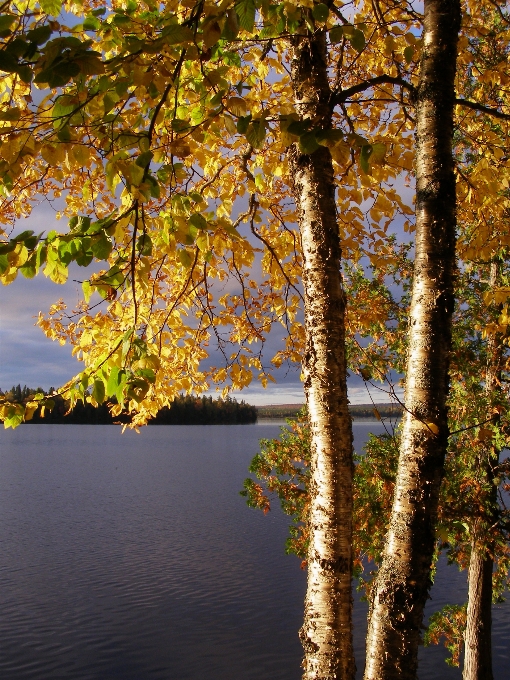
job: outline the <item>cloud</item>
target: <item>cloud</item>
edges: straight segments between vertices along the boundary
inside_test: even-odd
[[[71,355],[71,347],[61,346],[45,337],[42,331],[34,325],[39,311],[46,312],[51,304],[63,296],[72,306],[79,298],[79,285],[71,281],[62,286],[58,286],[43,276],[39,276],[33,280],[26,280],[20,276],[10,285],[2,288],[0,302],[0,388],[5,389],[19,383],[34,387],[42,387],[46,389],[63,383],[79,371],[79,364]]]

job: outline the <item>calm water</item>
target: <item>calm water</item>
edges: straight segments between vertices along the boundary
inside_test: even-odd
[[[11,680],[299,680],[301,651],[298,636],[306,578],[297,558],[283,554],[288,520],[276,509],[267,516],[248,508],[239,493],[251,457],[258,451],[258,439],[278,436],[279,424],[260,424],[249,426],[165,426],[146,428],[140,436],[111,426],[24,426],[14,432],[0,430],[0,678]],[[432,593],[431,610],[447,602],[462,602],[465,594],[465,576],[443,564]],[[495,606],[495,660],[497,680],[507,678],[509,658],[510,606]],[[460,671],[446,667],[442,648],[423,649],[420,680],[460,678]],[[362,668],[365,605],[356,606],[358,666]],[[354,425],[358,450],[370,431],[381,431],[381,425],[361,423]]]

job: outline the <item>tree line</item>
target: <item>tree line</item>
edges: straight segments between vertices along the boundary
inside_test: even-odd
[[[239,401],[228,396],[224,399],[219,397],[213,400],[212,396],[199,398],[182,394],[176,397],[170,405],[162,408],[154,417],[149,420],[148,424],[161,425],[229,424],[244,424],[257,422],[257,409],[243,400]],[[0,392],[0,397],[22,405],[38,394],[48,396],[44,410],[40,405],[28,422],[32,424],[112,424],[116,423],[129,424],[130,420],[128,414],[121,414],[116,417],[112,415],[111,410],[115,403],[107,402],[95,406],[90,403],[80,402],[70,409],[68,402],[52,388],[46,393],[40,388],[34,389],[17,385],[5,393]]]
[[[61,389],[69,403],[110,404],[115,419],[128,412],[133,428],[143,424],[180,394],[223,385],[225,390],[274,380],[271,367],[300,362],[309,416],[308,584],[301,637],[305,680],[354,680],[355,668],[352,641],[352,581],[355,565],[356,473],[346,381],[348,369],[395,397],[391,375],[404,375],[405,395],[394,478],[380,480],[388,493],[378,571],[371,585],[365,680],[415,679],[424,605],[428,596],[444,487],[471,509],[458,553],[469,567],[470,593],[465,622],[464,680],[491,678],[490,608],[502,519],[500,454],[507,444],[506,411],[509,180],[508,175],[508,63],[510,14],[504,0],[427,0],[422,4],[379,0],[274,2],[270,0],[178,0],[73,4],[44,0],[23,7],[6,1],[0,20],[1,211],[0,280],[7,285],[20,273],[30,279],[40,271],[56,283],[66,282],[71,263],[84,267],[83,299],[73,310],[60,300],[38,322],[49,338],[70,344],[84,369]],[[63,198],[67,228],[39,235],[10,229],[37,201]],[[36,397],[23,405],[3,399],[0,414],[8,427],[30,419],[45,399]],[[285,341],[269,362],[262,349],[274,325],[284,328]],[[406,205],[397,188],[403,183],[416,186],[415,206]],[[206,365],[211,343],[222,362]],[[103,269],[85,272],[91,262],[102,262]],[[461,476],[446,477],[450,464]],[[393,233],[397,223],[408,237]]]

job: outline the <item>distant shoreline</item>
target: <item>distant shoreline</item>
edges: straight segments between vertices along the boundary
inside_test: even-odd
[[[377,421],[382,418],[386,419],[391,418],[396,419],[402,417],[403,408],[399,405],[387,403],[385,404],[355,404],[349,405],[349,411],[354,421]],[[305,404],[283,404],[279,405],[256,406],[258,419],[270,419],[279,420],[289,418],[296,418],[299,412],[304,408]]]
[[[194,397],[190,395],[179,395],[170,406],[163,408],[149,421],[148,425],[168,425],[253,424],[259,421],[278,421],[297,418],[304,408],[304,403],[274,404],[255,406],[229,397],[225,399],[208,397]],[[52,407],[46,409],[46,413],[42,416],[39,408],[33,415],[32,419],[25,424],[88,424],[92,425],[129,424],[130,420],[129,416],[123,413],[114,418],[110,411],[111,404],[104,403],[99,406],[80,402],[69,412],[67,402],[59,395],[50,397],[53,403]],[[349,404],[349,411],[353,421],[375,422],[384,419],[398,420],[401,416],[403,409],[400,405],[388,403],[384,404]],[[23,393],[27,391],[34,392],[25,386],[22,391],[19,385],[15,390],[20,392],[14,400],[21,404],[31,398]]]

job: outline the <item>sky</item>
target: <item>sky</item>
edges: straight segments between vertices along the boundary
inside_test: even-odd
[[[58,387],[79,371],[82,365],[71,356],[71,348],[49,340],[35,324],[39,310],[46,312],[51,304],[62,297],[72,303],[79,300],[82,285],[70,280],[63,286],[56,285],[41,274],[30,281],[20,276],[10,285],[0,287],[0,388],[4,391],[17,384],[43,388]],[[265,389],[255,382],[242,392],[236,392],[232,395],[255,405],[298,403],[305,402],[299,367],[284,366],[273,372],[278,382]],[[349,379],[349,396],[351,403],[368,403],[371,399],[361,379],[352,375]],[[274,353],[280,342],[279,334],[274,333],[268,341],[268,354]],[[388,402],[387,394],[372,390],[372,398],[377,402]]]
[[[31,280],[24,279],[21,275],[9,286],[0,286],[0,389],[5,391],[18,384],[47,389],[51,387],[58,388],[81,370],[84,365],[71,356],[71,348],[49,340],[35,324],[39,311],[47,312],[51,304],[63,297],[69,306],[74,306],[81,297],[81,283],[72,279],[85,279],[87,270],[75,266],[71,271],[68,282],[63,285],[55,284],[41,274]],[[242,399],[254,405],[304,403],[304,395],[299,366],[284,365],[279,370],[270,370],[278,382],[264,389],[256,380],[241,392],[231,392],[238,400]],[[38,233],[51,230],[64,231],[66,224],[55,219],[56,210],[62,206],[45,204],[36,207],[30,217],[16,224],[16,233],[29,228]],[[386,392],[376,387],[370,387],[370,393],[360,376],[350,375],[348,379],[349,401],[354,404],[387,403],[391,400]],[[269,336],[264,346],[267,363],[282,346],[283,333],[276,328]],[[411,202],[413,190],[405,186],[402,180],[398,189],[405,200]],[[211,358],[211,365],[219,365],[220,359]],[[397,222],[392,229],[398,233],[402,230]],[[397,389],[397,394],[402,395],[402,391]]]

